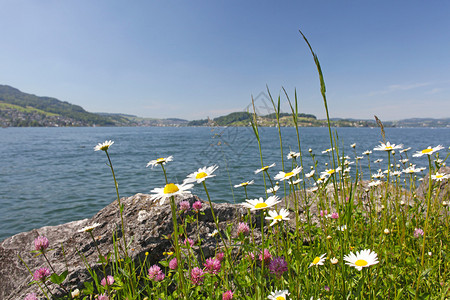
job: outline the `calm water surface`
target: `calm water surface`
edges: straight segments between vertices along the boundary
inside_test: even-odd
[[[132,127],[104,128],[0,128],[0,240],[17,233],[48,225],[54,225],[90,217],[115,199],[115,189],[105,153],[99,151],[94,153],[93,148],[97,143],[112,139],[115,143],[109,151],[116,172],[121,196],[129,196],[139,193],[149,193],[152,188],[164,186],[164,178],[161,168],[145,168],[148,160],[174,155],[174,161],[166,165],[170,181],[181,183],[186,176],[201,167],[218,164],[217,176],[206,182],[213,201],[241,202],[244,198],[242,189],[230,188],[234,184],[254,179],[256,184],[248,188],[251,197],[263,196],[262,175],[253,173],[261,164],[256,141],[251,128],[233,128],[179,127]],[[386,132],[387,138],[391,143],[401,144],[412,148],[410,152],[441,144],[448,148],[450,141],[450,129],[410,128],[388,128]],[[349,144],[356,143],[357,156],[367,149],[373,149],[382,139],[378,128],[339,128],[337,132],[340,144],[348,156],[356,156]],[[329,156],[320,152],[330,147],[328,128],[304,128],[300,131],[304,166],[309,167],[312,163],[307,149],[312,149],[321,163],[318,168],[322,171]],[[278,163],[271,171],[272,176],[281,170],[280,146],[277,128],[260,128],[264,164]],[[298,151],[295,128],[282,128],[284,155],[291,149]],[[412,162],[420,166],[426,166],[427,158],[413,158]],[[206,200],[201,186],[196,186],[193,192]],[[386,158],[385,153],[374,152],[370,159]],[[291,162],[286,160],[286,169],[290,168]],[[386,168],[385,160],[379,167]]]

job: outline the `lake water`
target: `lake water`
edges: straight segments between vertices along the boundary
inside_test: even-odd
[[[146,168],[147,161],[173,154],[174,160],[166,165],[169,181],[181,183],[186,176],[201,167],[218,164],[217,176],[206,182],[213,201],[242,202],[244,197],[242,189],[230,188],[235,184],[254,179],[256,184],[249,187],[249,197],[264,196],[261,174],[253,174],[261,165],[256,139],[251,128],[161,127],[128,127],[110,128],[0,128],[0,240],[17,233],[48,225],[55,225],[92,216],[102,208],[115,200],[116,194],[106,156],[103,151],[94,152],[93,148],[98,143],[109,139],[115,141],[109,151],[119,184],[120,196],[129,196],[139,193],[149,193],[151,189],[163,186],[165,181],[161,168]],[[413,151],[440,144],[446,147],[441,154],[446,154],[450,141],[450,128],[386,128],[387,141],[413,148],[409,153],[410,158]],[[339,142],[346,154],[353,158],[355,154],[349,144],[356,143],[357,156],[367,149],[372,150],[382,139],[379,128],[337,128]],[[318,169],[324,171],[328,156],[320,152],[330,147],[328,128],[300,128],[304,166],[309,167],[312,162],[307,149],[311,148],[320,162]],[[280,146],[277,128],[260,128],[262,139],[262,149],[265,164],[278,163],[271,171],[273,177],[281,168]],[[291,150],[298,151],[295,128],[282,128],[284,156]],[[380,158],[385,159],[379,166],[386,169],[386,154],[374,151],[370,161]],[[417,165],[426,167],[428,160],[422,157],[410,159]],[[193,193],[206,200],[201,184],[193,189]],[[290,169],[291,161],[285,160],[286,169]],[[368,164],[366,156],[362,162]]]

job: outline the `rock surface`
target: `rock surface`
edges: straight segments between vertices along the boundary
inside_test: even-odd
[[[64,285],[69,288],[82,288],[83,281],[89,281],[91,277],[84,264],[80,254],[84,255],[91,266],[97,266],[98,256],[94,243],[89,233],[78,231],[84,227],[96,223],[101,224],[92,231],[103,255],[109,252],[113,252],[113,244],[112,237],[114,232],[121,234],[121,224],[117,201],[114,201],[90,219],[86,219],[56,226],[49,226],[18,234],[8,238],[0,244],[0,299],[9,300],[23,299],[29,293],[34,292],[40,294],[39,288],[35,285],[28,285],[32,280],[32,276],[18,257],[20,256],[32,272],[41,267],[49,267],[42,255],[37,257],[31,252],[34,248],[34,239],[39,236],[46,236],[50,242],[50,248],[55,250],[48,252],[48,257],[56,272],[60,275],[68,267],[69,273]],[[149,253],[147,260],[154,264],[163,258],[163,252],[170,250],[171,244],[169,240],[165,239],[163,235],[170,235],[173,231],[171,211],[169,201],[161,205],[150,200],[150,195],[142,194],[137,194],[131,197],[120,199],[124,206],[123,212],[127,242],[133,241],[128,248],[130,257],[137,261],[145,257],[145,252]],[[203,206],[201,210],[204,214],[199,214],[199,232],[202,243],[202,249],[206,257],[214,255],[217,244],[216,238],[208,235],[214,231],[215,226],[208,203],[202,202]],[[213,204],[216,216],[220,220],[219,226],[223,231],[229,223],[235,225],[246,211],[241,205],[224,204]],[[195,223],[187,227],[188,237],[196,242],[198,237]],[[183,200],[188,200],[191,205],[200,198],[194,196],[183,199],[176,199],[176,204]],[[61,290],[52,284],[54,293],[61,294]],[[199,248],[194,245],[193,250],[198,254]],[[60,247],[64,247],[65,256]]]

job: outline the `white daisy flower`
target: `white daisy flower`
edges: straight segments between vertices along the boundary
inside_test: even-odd
[[[403,149],[398,152],[403,153],[408,151],[412,148],[410,147]]]
[[[234,188],[247,186],[253,184],[254,184],[254,180],[250,180],[252,181],[247,181],[233,186],[236,187]]]
[[[212,174],[219,167],[216,165],[212,165],[214,166],[199,168],[198,171],[192,173],[188,175],[186,179],[185,178],[184,183],[188,183],[195,182],[200,183],[209,178],[216,176]]]
[[[105,143],[100,143],[94,147],[94,151],[100,151],[98,150],[107,151],[109,147],[113,144],[114,144],[114,141],[110,140],[108,141],[103,142]]]
[[[298,152],[294,152],[292,151],[288,153],[287,158],[290,159],[294,159],[300,156],[300,153]]]
[[[402,171],[404,173],[409,174],[418,173],[422,171],[421,168],[415,168],[416,165],[410,165],[410,166]]]
[[[361,154],[365,155],[368,155],[372,153],[372,151],[368,150],[365,151]]]
[[[410,160],[406,158],[404,159],[399,160],[399,162],[403,163],[404,164],[408,162]]]
[[[338,259],[334,257],[330,259],[331,264],[337,264],[338,263]]]
[[[151,166],[152,168],[156,166],[157,165],[165,165],[167,161],[168,162],[169,162],[173,160],[173,156],[171,156],[164,158],[164,157],[156,159],[157,160],[152,160],[148,162],[146,167],[147,167]]]
[[[216,228],[213,232],[208,234],[209,237],[214,237],[219,234],[219,232]]]
[[[312,266],[323,265],[325,261],[326,257],[325,258],[326,254],[327,253],[323,254],[319,257],[315,257],[312,263],[310,264],[308,268],[310,268]]]
[[[339,227],[338,226],[338,230],[343,231],[347,230],[347,225],[343,225]]]
[[[356,143],[354,143],[350,145],[353,149],[354,148],[356,147]]]
[[[77,231],[80,232],[90,232],[97,227],[101,225],[102,224],[96,223],[94,223],[90,225],[83,228]]]
[[[151,196],[151,200],[160,200],[160,206],[164,203],[166,199],[171,197],[172,196],[183,196],[191,194],[189,190],[195,185],[191,184],[185,184],[187,183],[180,184],[168,183],[162,188],[156,188],[151,191],[152,193],[156,193]]]
[[[380,185],[383,183],[379,180],[375,180],[377,181],[373,181],[369,182],[368,187],[375,187]]]
[[[450,174],[448,174],[436,172],[436,174],[435,175],[431,175],[431,178],[434,180],[438,181],[442,181],[448,179],[450,176]]]
[[[427,148],[420,151],[417,151],[414,155],[413,153],[413,157],[420,157],[424,155],[432,155],[433,153],[443,149],[445,148],[441,145],[439,145],[433,148],[430,146]]]
[[[298,166],[295,168],[290,172],[286,173],[282,171],[279,172],[274,178],[275,180],[279,180],[281,181],[289,179],[294,176],[295,176],[301,172],[302,171],[302,167],[298,167]]]
[[[293,183],[289,182],[290,185],[293,185],[291,184],[295,185],[303,181],[302,179],[298,179],[293,181],[291,182]]]
[[[276,164],[274,163],[268,166],[265,166],[261,168],[254,171],[255,175],[256,174],[260,172],[265,171],[270,168],[275,166]]]
[[[288,218],[289,214],[289,211],[283,208],[282,208],[278,214],[275,210],[272,210],[268,211],[269,216],[265,217],[265,219],[270,220],[272,220],[271,224],[268,226],[272,226],[279,222],[283,221],[284,220],[290,220],[290,218]]]
[[[391,151],[396,149],[400,149],[404,146],[402,144],[398,145],[392,144],[389,143],[391,142],[386,142],[386,144],[382,143],[378,146],[373,149],[373,150],[378,151]]]
[[[334,174],[335,173],[340,171],[341,169],[341,167],[339,167],[335,169],[326,169],[325,171],[321,172],[320,178],[325,178]]]
[[[309,178],[313,176],[315,174],[315,170],[310,171],[309,173],[305,174],[305,177]]]
[[[272,188],[270,188],[265,191],[269,194],[271,193],[274,194],[278,191],[280,187],[277,185],[276,185]]]
[[[289,290],[276,290],[278,291],[271,292],[271,293],[268,297],[269,300],[286,300],[288,295],[290,295],[291,294],[287,291]]]
[[[322,150],[322,154],[328,153],[333,151],[334,150],[336,149],[334,148],[329,148],[327,149],[323,151]]]
[[[275,205],[276,204],[281,202],[281,200],[276,196],[271,196],[266,200],[265,200],[261,197],[258,199],[250,199],[244,200],[247,202],[240,204],[245,207],[250,209],[251,211],[265,209]]]
[[[363,156],[359,156],[355,157],[355,160],[360,160],[364,158]]]
[[[344,257],[344,261],[345,259],[347,265],[355,267],[357,270],[361,271],[363,267],[368,267],[372,265],[378,264],[378,258],[376,253],[371,251],[370,249],[365,249],[367,250],[362,250],[358,252],[356,252],[356,256],[352,251],[349,255],[345,256]]]
[[[379,169],[377,173],[373,174],[372,175],[371,177],[376,179],[380,179],[385,177],[381,169]]]
[[[375,163],[379,163],[383,161],[383,159],[378,159],[373,162]]]

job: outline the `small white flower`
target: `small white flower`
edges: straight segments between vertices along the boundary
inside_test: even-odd
[[[356,147],[356,143],[354,143],[350,145],[353,149],[354,148]]]
[[[323,151],[322,150],[322,154],[328,153],[333,151],[334,150],[336,149],[334,148],[331,148],[327,149]]]
[[[272,188],[270,188],[265,191],[269,194],[271,193],[274,194],[278,191],[280,187],[277,185],[276,185]]]
[[[408,174],[418,173],[422,171],[422,169],[420,168],[415,168],[416,165],[412,165],[412,164],[407,168],[405,169],[401,172]]]
[[[372,151],[368,150],[365,151],[361,154],[365,155],[368,155],[372,153]]]
[[[107,151],[112,144],[114,144],[114,141],[110,140],[108,141],[103,142],[105,143],[100,143],[94,147],[94,151],[100,151],[98,150]]]
[[[212,165],[214,166],[199,168],[198,171],[192,173],[188,175],[186,179],[185,178],[184,183],[190,183],[195,182],[200,183],[209,178],[216,176],[212,174],[219,167],[216,165]]]
[[[289,290],[277,290],[273,292],[271,292],[271,293],[268,297],[269,300],[286,300],[288,295],[290,295],[291,294],[287,291]]]
[[[338,259],[334,257],[330,259],[331,264],[337,264],[338,263]]]
[[[344,261],[345,259],[347,265],[355,267],[357,270],[361,271],[363,267],[368,267],[372,265],[378,264],[378,258],[376,253],[371,251],[370,249],[365,249],[367,250],[361,250],[360,252],[356,252],[356,256],[352,251],[349,255],[345,256],[344,257]]]
[[[218,230],[216,228],[212,233],[208,234],[208,236],[213,237],[214,237],[218,234],[219,234]]]
[[[282,208],[278,214],[275,210],[272,210],[268,211],[269,216],[265,217],[265,219],[270,220],[272,220],[271,224],[268,226],[272,226],[279,222],[283,221],[284,220],[290,220],[290,218],[288,218],[289,214],[289,211],[283,208]]]
[[[410,147],[403,149],[398,152],[403,153],[408,151],[412,148]]]
[[[321,173],[320,177],[323,178],[327,178],[329,176],[333,175],[335,173],[340,171],[341,169],[341,167],[339,167],[335,169],[326,169],[325,171],[321,172]]]
[[[240,187],[248,186],[249,185],[254,184],[254,180],[250,180],[252,181],[247,181],[237,185],[234,185],[235,188]]]
[[[261,197],[258,199],[250,199],[244,200],[247,202],[240,204],[245,207],[250,209],[251,211],[265,209],[275,205],[276,204],[281,202],[281,200],[276,196],[271,196],[265,200]]]
[[[383,183],[379,180],[375,180],[377,181],[373,181],[369,182],[368,187],[375,187],[380,185]]]
[[[309,173],[305,174],[305,177],[309,178],[313,176],[315,174],[315,170],[310,171]]]
[[[319,257],[315,257],[313,261],[309,266],[308,268],[313,267],[311,266],[323,265],[326,258],[325,259],[326,254],[327,253],[323,254]]]
[[[413,153],[413,157],[420,157],[424,155],[432,155],[433,153],[443,149],[445,148],[441,145],[439,145],[433,148],[430,146],[427,148],[420,151],[417,151],[414,155]]]
[[[302,171],[302,167],[298,167],[298,166],[295,168],[290,172],[286,173],[282,171],[279,172],[274,178],[275,180],[279,180],[281,181],[289,179],[298,174]]]
[[[390,232],[390,230],[386,228],[384,231],[384,234],[388,235]]]
[[[152,193],[156,193],[151,196],[151,200],[160,200],[160,206],[164,203],[166,199],[171,197],[174,196],[183,196],[191,194],[191,192],[187,190],[191,189],[195,185],[191,184],[185,184],[187,183],[180,184],[168,183],[162,188],[156,188],[151,191]]]
[[[80,232],[89,232],[93,231],[96,227],[100,226],[102,224],[96,223],[94,223],[90,225],[83,228],[77,231]]]
[[[265,166],[261,168],[254,171],[255,175],[256,174],[260,172],[265,171],[270,168],[275,166],[276,164],[274,163],[268,166]]]
[[[157,165],[164,165],[168,162],[172,161],[173,160],[173,156],[170,156],[165,158],[163,157],[159,158],[155,160],[152,160],[148,162],[146,167],[152,166],[151,167],[151,168],[155,167]]]
[[[373,162],[375,163],[379,163],[383,161],[383,159],[378,159]]]
[[[343,231],[347,230],[347,225],[343,225],[339,227],[338,226],[338,230]]]
[[[443,181],[449,178],[450,178],[450,174],[448,174],[436,172],[436,174],[435,175],[431,175],[431,178],[434,180],[439,181]]]
[[[295,152],[291,151],[287,156],[288,159],[294,159],[300,156],[300,153],[299,152]]]
[[[295,185],[303,181],[302,179],[298,179],[293,181],[291,182],[293,183],[289,182],[290,185],[293,185],[291,184]]]
[[[373,149],[373,150],[378,151],[391,151],[396,149],[400,149],[404,146],[400,144],[401,145],[390,144],[390,142],[386,142],[386,144],[382,143],[378,146]]]
[[[76,289],[72,291],[71,294],[72,298],[76,298],[76,297],[80,296],[80,290],[78,289]]]

